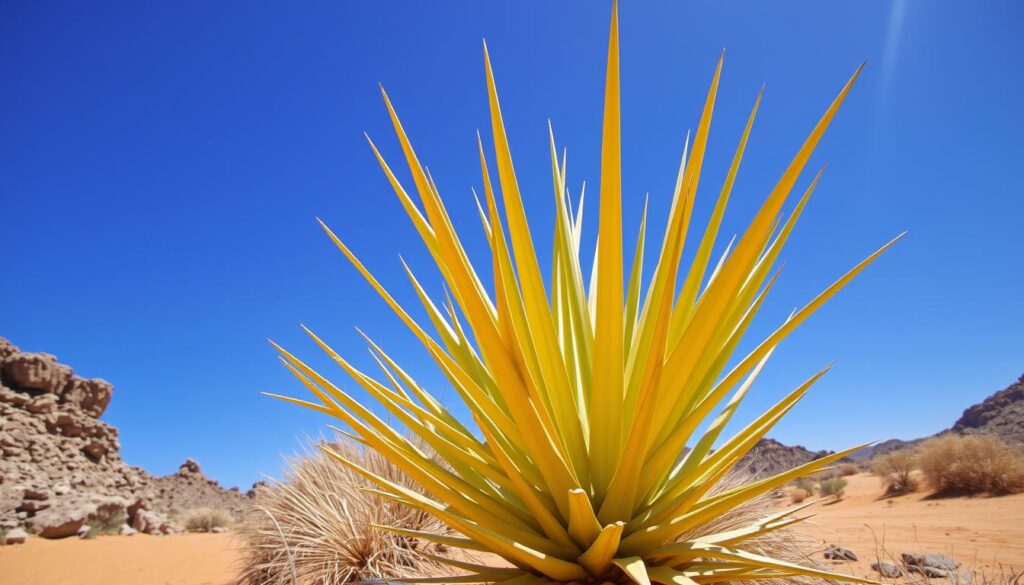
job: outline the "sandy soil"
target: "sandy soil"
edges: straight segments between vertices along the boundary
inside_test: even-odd
[[[239,556],[230,534],[187,534],[161,537],[138,535],[128,537],[106,536],[88,540],[73,538],[54,540],[31,538],[24,545],[0,547],[0,582],[4,585],[226,585],[232,579]]]
[[[815,514],[800,530],[824,544],[835,544],[854,551],[859,557],[859,563],[851,563],[847,571],[874,578],[879,576],[870,570],[870,564],[880,557],[899,559],[902,552],[932,552],[949,554],[964,564],[988,575],[1013,567],[1018,571],[1024,570],[1024,494],[998,497],[952,498],[929,498],[926,492],[884,499],[878,478],[865,474],[849,477],[844,498],[838,502],[822,502],[807,510]],[[824,561],[819,552],[812,557]]]
[[[884,499],[877,478],[867,475],[850,476],[845,498],[837,503],[821,503],[810,509],[817,514],[802,530],[823,545],[833,543],[853,550],[861,561],[836,565],[835,570],[878,578],[868,567],[878,554],[899,558],[901,552],[945,552],[975,569],[991,575],[1009,567],[1024,570],[1024,494],[994,498],[929,499],[924,493]],[[128,537],[110,536],[84,541],[73,538],[56,541],[32,538],[25,545],[0,547],[0,584],[14,585],[227,585],[233,576],[240,555],[230,534],[192,534],[166,537],[136,536]],[[818,549],[812,557],[824,562]]]

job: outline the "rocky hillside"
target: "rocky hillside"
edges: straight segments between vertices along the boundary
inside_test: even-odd
[[[939,432],[933,437],[951,433],[962,435],[996,435],[1010,444],[1024,445],[1024,374],[1018,380],[1006,388],[995,393],[978,403],[967,408],[951,428]],[[931,437],[925,437],[908,441],[897,439],[891,439],[859,451],[851,457],[857,460],[866,460],[872,457],[908,447],[912,447]]]
[[[101,379],[84,379],[50,354],[23,352],[4,338],[0,340],[0,532],[22,527],[41,536],[56,538],[73,535],[88,529],[118,529],[125,532],[170,533],[178,530],[173,517],[191,508],[208,507],[227,510],[240,517],[251,499],[235,490],[226,490],[203,476],[197,463],[190,460],[184,463],[177,474],[157,478],[122,461],[117,429],[99,419],[112,399],[113,385]]]
[[[997,435],[1009,443],[1024,444],[1024,374],[1018,380],[1006,388],[990,396],[981,402],[966,409],[950,430],[958,434],[986,434]]]
[[[834,451],[811,451],[802,446],[787,446],[773,439],[766,438],[759,441],[742,459],[737,467],[741,469],[745,469],[757,476],[765,476],[777,474],[828,455]]]

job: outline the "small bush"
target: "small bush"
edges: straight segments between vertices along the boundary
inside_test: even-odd
[[[789,492],[791,503],[796,504],[802,503],[806,498],[810,496],[809,492],[801,488],[792,488]]]
[[[119,507],[115,508],[107,508],[101,506],[94,515],[89,518],[86,522],[88,529],[85,538],[91,539],[101,535],[119,534],[121,525],[127,522],[127,514],[125,509]]]
[[[1024,452],[1019,448],[1008,445],[1000,438],[993,436],[960,436],[948,434],[927,441],[921,445],[918,457],[919,467],[931,488],[941,494],[1006,494],[1024,490]]]
[[[885,488],[886,495],[896,495],[909,493],[915,491],[918,487],[918,483],[913,474],[916,464],[915,452],[910,449],[901,449],[874,457],[871,461],[871,467],[872,473],[881,478],[882,483]]]
[[[815,484],[814,480],[808,477],[802,477],[794,480],[793,485],[797,488],[803,490],[809,496],[815,494]]]
[[[838,467],[837,472],[839,476],[843,477],[856,475],[860,473],[860,468],[854,463],[844,463]]]
[[[186,530],[190,532],[209,532],[216,527],[227,527],[231,524],[233,519],[229,513],[223,510],[207,508],[204,507],[186,511],[182,518],[182,522]]]
[[[841,499],[844,494],[844,490],[848,483],[847,480],[840,477],[832,477],[830,478],[821,480],[819,483],[819,493],[823,496],[833,496],[837,499]]]

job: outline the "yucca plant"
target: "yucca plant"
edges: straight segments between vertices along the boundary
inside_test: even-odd
[[[758,94],[688,272],[681,274],[681,259],[697,192],[722,65],[719,59],[692,144],[683,154],[663,239],[648,287],[642,287],[646,216],[642,219],[628,277],[623,262],[618,25],[613,8],[607,64],[597,245],[587,286],[580,260],[583,193],[573,206],[566,185],[566,164],[550,138],[556,226],[549,281],[544,278],[519,190],[486,44],[484,58],[500,196],[493,186],[483,144],[478,139],[484,204],[476,200],[492,256],[493,292],[489,292],[456,232],[433,178],[421,164],[387,94],[381,91],[421,203],[419,208],[371,140],[370,147],[447,285],[444,303],[434,302],[408,266],[404,266],[437,335],[431,335],[406,311],[339,238],[321,222],[330,238],[420,341],[470,410],[475,429],[452,414],[377,344],[364,335],[383,373],[380,381],[357,369],[307,328],[312,339],[400,423],[422,438],[438,456],[428,455],[370,409],[278,345],[283,362],[320,402],[275,396],[342,420],[357,439],[371,446],[420,483],[429,497],[385,479],[336,452],[327,453],[377,484],[379,496],[432,513],[460,535],[449,536],[385,527],[398,533],[464,549],[494,553],[512,566],[494,567],[454,560],[446,561],[467,574],[414,581],[527,584],[544,582],[699,583],[806,577],[868,582],[750,552],[744,544],[801,520],[797,508],[774,513],[741,528],[692,537],[697,528],[798,477],[822,471],[860,446],[805,464],[790,471],[719,492],[712,489],[826,371],[820,371],[735,435],[720,441],[721,434],[776,346],[896,240],[876,251],[789,318],[727,372],[726,365],[776,279],[773,266],[820,177],[819,171],[784,222],[780,213],[814,149],[855,82],[859,68],[820,119],[746,229],[712,269],[711,254],[760,101]]]

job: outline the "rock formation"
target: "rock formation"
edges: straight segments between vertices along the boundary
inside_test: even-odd
[[[4,338],[0,338],[0,517],[0,533],[25,528],[31,533],[54,539],[79,534],[90,527],[130,534],[135,531],[166,534],[180,530],[171,518],[189,509],[202,506],[223,509],[241,517],[250,498],[235,490],[226,490],[203,476],[198,463],[189,458],[176,474],[155,478],[142,469],[128,465],[121,459],[117,428],[99,420],[112,398],[113,386],[103,379],[83,379],[51,354],[23,352]]]
[[[967,408],[951,428],[941,431],[932,437],[951,433],[962,435],[996,435],[1009,444],[1024,445],[1024,374],[1016,382],[986,398],[981,402]],[[851,457],[857,460],[866,460],[872,457],[905,448],[914,447],[931,437],[925,437],[907,441],[892,439],[861,450]]]
[[[1018,380],[1006,388],[993,394],[981,402],[966,409],[950,430],[959,434],[986,434],[997,435],[1008,443],[1024,445],[1024,374]]]

